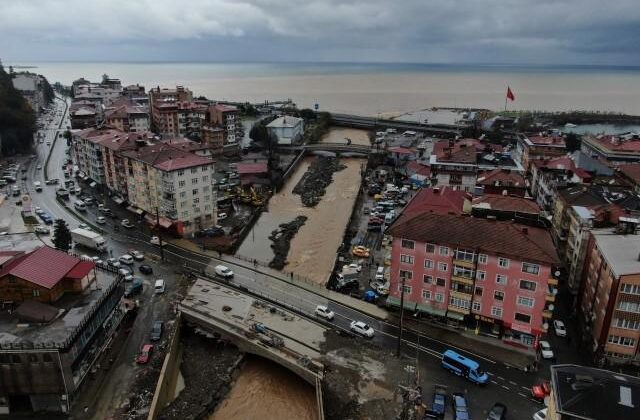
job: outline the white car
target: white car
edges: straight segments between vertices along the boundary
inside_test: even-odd
[[[343,268],[347,267],[345,268],[351,269],[355,269],[358,273],[361,272],[362,266],[359,264],[355,263],[351,263],[343,267]]]
[[[115,258],[110,258],[107,260],[107,264],[115,268],[119,268],[121,265],[121,263]]]
[[[125,254],[119,257],[119,262],[123,264],[130,265],[131,265],[134,263],[134,259],[131,255],[127,254]]]
[[[126,228],[132,228],[134,227],[128,219],[124,219],[121,221],[121,225]]]
[[[224,213],[219,213],[217,217],[217,218],[219,221],[224,220],[228,217],[226,213],[222,212]]]
[[[551,347],[549,342],[543,340],[539,342],[539,344],[540,352],[543,358],[546,359],[550,359],[554,358],[554,354]]]
[[[540,410],[533,415],[533,420],[546,420],[547,414],[547,408],[543,408],[545,409]]]
[[[96,218],[96,223],[101,224],[106,224],[106,220],[104,216],[100,216]]]
[[[224,278],[232,278],[234,275],[233,271],[231,270],[227,267],[223,265],[216,265],[214,269],[216,275],[220,276]]]
[[[365,323],[361,321],[352,321],[350,325],[350,327],[351,331],[369,338],[373,337],[374,334],[374,330],[369,326]]]
[[[42,165],[37,165],[37,170],[41,170],[42,169]]]
[[[160,242],[160,238],[157,236],[152,236],[150,239],[150,243],[153,245],[161,245]],[[164,246],[166,243],[163,241],[162,245]]]
[[[128,253],[130,255],[137,261],[143,261],[144,259],[145,258],[143,253],[139,251],[135,250],[129,250]]]
[[[562,320],[553,320],[553,325],[556,336],[563,337],[565,337],[567,333],[565,325]]]
[[[330,321],[333,320],[334,316],[335,315],[333,311],[329,310],[326,306],[320,305],[318,305],[315,310],[315,314],[320,317],[324,318]]]
[[[34,208],[34,212],[39,215],[39,214],[43,213],[43,209],[42,211],[41,207],[37,206]]]
[[[44,226],[38,225],[37,227],[36,225],[34,232],[40,234],[49,234],[50,232],[49,228]]]

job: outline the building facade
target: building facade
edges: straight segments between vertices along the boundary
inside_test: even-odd
[[[239,110],[234,106],[220,104],[216,104],[209,107],[209,121],[213,124],[222,127],[224,131],[224,144],[235,144],[237,141],[237,132],[240,127]]]
[[[638,134],[634,133],[625,133],[627,134],[609,135],[601,135],[595,136],[591,135],[583,136],[581,142],[581,151],[590,157],[603,161],[615,166],[624,164],[640,162],[640,138]]]
[[[268,131],[271,136],[277,139],[279,145],[291,145],[301,140],[304,133],[304,119],[291,116],[283,116],[278,118],[277,118],[267,125]]]

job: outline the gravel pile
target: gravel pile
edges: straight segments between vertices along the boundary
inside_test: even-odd
[[[278,229],[274,230],[269,237],[272,242],[271,247],[274,253],[274,257],[269,264],[269,267],[281,270],[287,263],[286,258],[290,248],[290,243],[293,238],[301,227],[305,224],[307,217],[305,216],[299,216],[289,223],[280,224]]]
[[[301,196],[301,200],[304,206],[309,207],[315,207],[324,195],[327,187],[331,184],[333,173],[345,169],[345,165],[340,164],[338,158],[332,157],[319,156],[312,162],[307,171],[298,183],[293,189],[293,193]]]

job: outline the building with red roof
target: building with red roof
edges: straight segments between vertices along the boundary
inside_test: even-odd
[[[566,152],[566,144],[563,137],[556,135],[541,135],[523,135],[519,137],[516,146],[516,158],[519,159],[525,171],[529,171],[531,162],[538,159],[550,159],[564,155]]]
[[[434,187],[421,189],[411,200],[407,205],[403,211],[401,217],[412,217],[415,215],[425,213],[448,214],[460,214],[470,213],[471,209],[471,197],[470,193],[448,187]]]
[[[591,182],[592,176],[586,171],[577,167],[572,158],[567,156],[563,156],[552,159],[540,159],[532,161],[530,166],[531,174],[531,191],[542,210],[551,213],[553,210],[557,189],[565,187],[569,185],[583,183],[587,184]]]
[[[617,168],[618,172],[618,176],[629,182],[633,187],[633,191],[640,195],[640,164],[626,164],[622,165],[618,165]]]
[[[208,119],[211,124],[220,127],[224,130],[224,144],[235,144],[237,141],[237,132],[240,127],[239,115],[239,111],[237,107],[230,105],[216,103],[216,104],[209,106],[209,111]]]
[[[479,328],[511,344],[531,348],[547,330],[552,316],[552,303],[555,299],[557,280],[551,276],[559,262],[551,237],[545,229],[510,222],[485,219],[456,214],[442,214],[435,212],[419,212],[414,215],[402,216],[387,229],[392,238],[390,294],[387,300],[389,306],[400,306],[400,294],[404,292],[404,305],[407,309],[442,317],[472,328]]]
[[[619,165],[629,163],[640,162],[640,134],[634,133],[625,133],[614,135],[599,135],[595,136],[591,135],[583,136],[581,142],[581,151],[591,157],[596,158],[614,165]]]
[[[49,303],[54,302],[61,298],[63,294],[71,292],[80,292],[86,288],[90,282],[96,278],[93,271],[95,264],[90,261],[83,261],[64,252],[48,247],[41,247],[29,253],[16,254],[4,263],[10,265],[0,272],[0,295],[4,301],[21,302],[25,300],[34,300]]]
[[[242,186],[255,184],[256,183],[263,183],[268,181],[269,175],[267,162],[253,162],[249,163],[237,163],[237,172],[240,179],[240,183]]]
[[[541,212],[540,208],[533,199],[503,194],[484,194],[473,199],[472,206],[472,215],[479,217],[483,217],[492,216],[500,220],[514,220],[523,223],[528,220],[534,222],[539,219]]]
[[[506,191],[508,195],[522,197],[526,196],[527,186],[523,174],[519,171],[507,169],[493,169],[495,170],[486,171],[478,173],[476,184],[482,188],[483,193],[490,194],[502,194]]]
[[[430,165],[432,176],[432,182],[438,186],[448,186],[460,189],[467,192],[473,192],[475,187],[477,170],[478,156],[477,147],[481,142],[476,139],[469,139],[453,140],[441,140],[434,145],[432,154],[430,158]]]

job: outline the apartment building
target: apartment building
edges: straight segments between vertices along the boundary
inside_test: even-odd
[[[105,179],[103,153],[103,147],[100,145],[99,138],[105,131],[93,128],[87,128],[79,131],[72,132],[71,147],[71,154],[73,161],[78,168],[80,177],[89,179],[98,184],[105,184]]]
[[[12,76],[12,83],[15,89],[19,91],[26,100],[36,115],[40,114],[41,108],[45,106],[45,102],[42,83],[43,83],[41,75],[30,73],[14,73]]]
[[[551,214],[556,197],[557,190],[572,184],[585,183],[589,183],[592,178],[588,172],[576,166],[574,162],[571,158],[565,156],[552,159],[537,159],[530,162],[531,184],[531,191],[537,203],[546,213]]]
[[[121,304],[124,285],[116,276],[99,268],[91,261],[83,261],[64,252],[48,247],[42,247],[32,251],[0,251],[0,299],[5,309],[0,319],[0,413],[11,418],[50,411],[68,413],[76,395],[126,313]]]
[[[615,166],[624,164],[640,162],[640,135],[636,133],[626,133],[614,135],[599,135],[595,136],[591,135],[583,136],[581,142],[581,151],[589,156],[606,162]]]
[[[578,304],[579,318],[583,331],[583,336],[598,362],[606,360],[610,363],[636,363],[640,361],[640,258],[638,253],[640,248],[640,235],[637,234],[640,221],[634,218],[621,218],[618,226],[614,228],[592,230],[585,262],[584,279],[580,288]]]
[[[194,102],[168,102],[154,103],[152,107],[153,111],[152,116],[154,130],[160,135],[164,137],[181,137],[200,138],[201,134],[201,128],[205,121],[208,106]]]
[[[122,86],[119,79],[111,78],[107,74],[104,74],[100,83],[91,82],[83,78],[78,79],[72,82],[72,91],[75,100],[88,100],[105,105],[109,104],[120,97],[122,93]]]
[[[566,152],[566,144],[564,138],[558,135],[522,135],[518,137],[514,156],[519,160],[524,170],[528,172],[533,161],[540,159],[550,159],[564,155]]]
[[[617,165],[617,173],[619,177],[628,182],[633,190],[636,194],[640,194],[640,164],[626,164],[622,165]]]
[[[268,132],[273,137],[277,139],[278,144],[285,145],[291,145],[301,140],[304,133],[304,119],[291,116],[282,116],[277,118],[267,125]]]
[[[448,186],[457,188],[467,192],[473,192],[476,184],[478,166],[476,146],[479,142],[477,139],[462,139],[457,141],[451,140],[444,140],[435,144],[430,159],[430,163],[432,178],[432,182],[441,187]]]
[[[191,91],[182,86],[178,86],[174,89],[162,88],[158,87],[148,90],[149,113],[150,111],[152,129],[160,135],[177,136],[179,131],[178,127],[179,123],[178,120],[177,103],[183,102],[187,103],[193,101],[193,95]]]
[[[399,307],[403,292],[405,308],[459,322],[475,329],[479,333],[500,338],[505,341],[526,347],[534,347],[537,341],[547,330],[552,317],[552,306],[555,301],[558,281],[553,275],[559,262],[549,233],[544,229],[496,220],[471,218],[465,215],[422,212],[402,214],[387,230],[392,237],[390,294],[386,304]]]
[[[104,121],[107,126],[126,132],[133,132],[137,133],[148,132],[150,128],[149,114],[147,106],[137,104],[133,101],[126,98],[121,98],[113,103],[105,109],[104,116]]]
[[[147,220],[151,225],[156,223],[156,209],[160,215],[160,227],[173,230],[177,235],[190,236],[199,230],[215,226],[217,218],[216,192],[213,186],[214,162],[211,158],[197,155],[180,149],[169,144],[159,144],[122,152],[127,180],[128,201],[133,206],[148,214]]]
[[[527,186],[523,174],[519,171],[507,169],[495,169],[493,170],[485,171],[478,173],[476,182],[477,190],[481,190],[481,193],[492,194],[502,194],[506,191],[507,195],[522,197],[526,196]]]
[[[240,127],[239,110],[234,106],[219,104],[209,106],[209,120],[213,125],[217,125],[223,128],[224,132],[224,144],[235,144],[237,141],[237,132]]]
[[[208,123],[203,123],[201,129],[201,143],[208,145],[212,149],[217,151],[217,153],[222,153],[223,147],[225,143],[225,131],[222,127]]]

